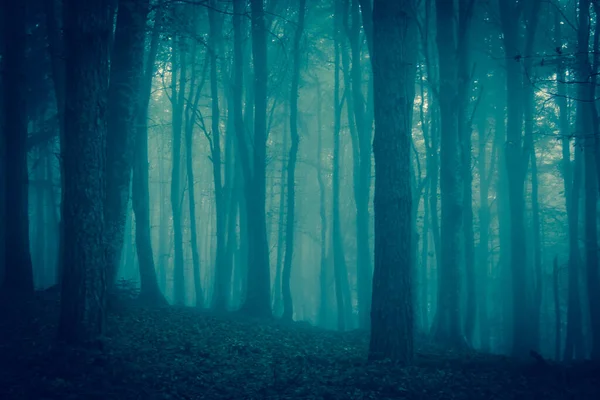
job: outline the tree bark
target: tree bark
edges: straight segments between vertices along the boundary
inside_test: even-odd
[[[461,346],[463,341],[460,312],[460,299],[461,281],[459,264],[460,260],[460,237],[463,215],[463,188],[461,183],[462,171],[459,147],[457,82],[458,78],[455,35],[454,11],[452,3],[444,0],[436,0],[437,22],[437,39],[440,68],[440,83],[439,94],[441,126],[440,167],[441,220],[441,258],[439,279],[441,280],[434,334],[438,340],[453,346]]]
[[[375,132],[373,147],[375,158],[375,255],[371,319],[371,336],[369,350],[369,359],[388,359],[408,365],[413,359],[413,313],[411,243],[413,239],[411,230],[410,141],[412,124],[410,118],[414,97],[413,77],[416,60],[416,24],[414,19],[415,5],[413,1],[395,2],[375,0],[373,12],[374,27],[372,64],[374,80]]]
[[[108,0],[93,0],[82,2],[75,0],[64,0],[65,20],[65,46],[67,51],[66,68],[65,125],[64,145],[61,150],[64,167],[64,204],[63,208],[64,238],[64,251],[59,338],[72,343],[81,343],[96,339],[104,331],[106,280],[106,254],[104,225],[105,171],[105,159],[107,124],[107,102],[109,75],[109,45],[112,24]]]
[[[139,263],[140,283],[140,297],[145,303],[158,306],[167,305],[166,300],[161,292],[156,272],[151,237],[150,208],[148,158],[148,108],[150,100],[155,67],[156,56],[158,51],[162,21],[162,14],[157,12],[151,37],[149,51],[147,55],[146,65],[142,83],[139,103],[136,113],[137,126],[134,132],[132,193],[132,207],[135,214],[135,235],[137,254]],[[161,231],[163,222],[161,221]]]
[[[185,89],[187,77],[187,67],[185,45],[183,36],[177,36],[174,40],[172,58],[171,97],[173,113],[172,120],[172,159],[171,182],[171,191],[170,196],[173,220],[174,248],[174,275],[173,279],[174,291],[174,303],[181,306],[185,304],[186,297],[185,288],[185,273],[184,269],[182,219],[181,200],[181,144],[183,125],[183,115],[185,95]],[[177,81],[179,77],[179,86]]]
[[[270,302],[270,274],[268,240],[266,234],[266,219],[265,212],[266,190],[267,91],[268,72],[267,67],[267,43],[265,21],[265,14],[263,0],[251,0],[252,48],[254,71],[254,129],[252,179],[246,182],[249,187],[247,193],[247,214],[248,224],[251,230],[249,237],[252,241],[250,245],[248,268],[248,275],[246,299],[243,307],[244,311],[252,315],[262,317],[270,317],[272,313]]]
[[[294,243],[294,234],[295,228],[294,224],[295,214],[295,172],[300,138],[298,131],[298,104],[300,73],[300,47],[304,29],[304,24],[306,8],[306,0],[299,0],[298,19],[294,38],[293,57],[293,68],[290,95],[290,121],[291,147],[289,151],[289,156],[287,170],[287,186],[288,190],[287,203],[286,242],[286,248],[282,278],[283,310],[282,319],[292,321],[294,312],[290,284]]]

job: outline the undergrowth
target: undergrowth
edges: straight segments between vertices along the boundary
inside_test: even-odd
[[[131,302],[110,312],[104,345],[101,349],[68,348],[55,343],[55,334],[58,311],[58,297],[51,293],[40,293],[25,311],[4,306],[0,311],[0,399],[50,400],[55,399],[143,399],[148,400],[173,399],[500,399],[600,399],[600,370],[591,365],[564,366],[541,363],[535,360],[521,361],[485,354],[447,352],[424,344],[420,346],[414,365],[404,369],[385,362],[366,363],[368,336],[362,332],[337,333],[295,324],[253,320],[233,315],[216,315],[190,308],[146,309]]]

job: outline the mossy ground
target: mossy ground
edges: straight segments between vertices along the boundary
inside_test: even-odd
[[[337,333],[295,324],[251,320],[234,315],[220,316],[187,308],[148,309],[128,306],[111,313],[108,319],[108,330],[101,349],[67,348],[54,343],[59,300],[47,294],[39,294],[26,309],[15,309],[5,302],[0,314],[0,399],[52,400],[75,399],[97,400],[220,399],[546,399],[600,399],[600,369],[588,364],[573,366],[545,365],[534,360],[518,361],[486,354],[445,352],[427,345],[421,345],[414,366],[404,369],[384,362],[366,363],[367,335],[361,332]]]

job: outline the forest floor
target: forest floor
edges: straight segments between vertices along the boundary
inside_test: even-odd
[[[187,308],[146,309],[139,307],[122,307],[108,315],[108,330],[102,349],[73,349],[54,344],[59,303],[57,296],[40,293],[25,311],[3,306],[0,310],[0,399],[52,400],[173,399],[518,399],[600,399],[600,369],[588,364],[572,366],[551,365],[531,359],[518,361],[486,354],[445,352],[426,345],[420,346],[414,367],[402,368],[386,363],[366,363],[368,336],[362,332],[339,333],[321,330],[301,324],[255,321],[238,316],[220,316]]]

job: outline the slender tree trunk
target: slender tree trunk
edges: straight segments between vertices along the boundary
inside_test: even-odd
[[[209,36],[211,48],[210,55],[211,120],[212,139],[211,150],[215,196],[216,228],[216,251],[215,274],[215,283],[212,301],[212,308],[223,312],[227,307],[227,294],[230,283],[228,279],[226,257],[226,208],[225,194],[222,181],[222,159],[220,129],[220,117],[217,60],[217,52],[220,47],[220,41],[221,19],[215,10],[216,0],[211,0],[208,11],[209,23]]]
[[[340,180],[340,143],[341,115],[343,102],[340,98],[340,56],[339,7],[336,2],[336,25],[334,35],[335,58],[334,65],[334,120],[333,143],[332,202],[332,241],[334,264],[334,274],[335,290],[337,309],[337,329],[341,331],[345,330],[348,323],[347,318],[347,310],[351,305],[351,299],[345,298],[344,292],[345,282],[347,282],[347,271],[342,238],[339,204]]]
[[[561,323],[562,325],[561,316],[560,294],[559,291],[560,288],[559,283],[559,275],[558,258],[556,255],[554,259],[553,272],[553,287],[554,303],[555,325],[555,336],[554,357],[556,361],[560,361],[561,347]]]
[[[283,267],[285,243],[285,217],[286,179],[287,177],[285,165],[285,157],[282,157],[280,179],[280,186],[279,207],[277,247],[276,269],[274,287],[273,311],[276,316],[282,315],[283,310],[283,306],[281,278]],[[288,124],[285,124],[282,131],[283,140],[282,141],[282,149],[286,149],[288,146]]]
[[[463,216],[463,235],[466,293],[466,304],[464,326],[464,332],[467,343],[472,346],[477,312],[475,260],[475,241],[473,225],[474,220],[473,211],[473,192],[472,187],[473,183],[472,168],[472,130],[470,118],[468,114],[471,95],[470,36],[470,27],[473,10],[474,2],[469,0],[459,0],[459,10],[457,50],[458,54],[457,74],[458,80],[458,97],[457,126],[460,144],[461,167],[463,196],[462,200]]]
[[[490,351],[490,334],[488,314],[489,246],[490,221],[491,221],[489,201],[489,191],[492,171],[488,172],[487,164],[488,165],[486,148],[488,143],[486,129],[486,116],[482,113],[483,117],[479,118],[478,131],[478,140],[479,144],[478,159],[478,169],[480,181],[479,212],[479,222],[480,228],[479,235],[480,239],[478,255],[478,268],[479,272],[477,285],[479,294],[478,299],[477,315],[479,326],[480,346],[483,351]],[[493,170],[493,151],[489,161],[490,170]]]
[[[371,334],[369,352],[369,359],[388,359],[405,364],[411,363],[413,356],[413,313],[411,243],[413,236],[411,229],[410,142],[412,124],[409,117],[413,106],[414,88],[413,82],[416,59],[416,24],[410,14],[414,5],[411,1],[397,2],[375,0],[373,12],[374,23],[372,65],[374,78],[375,132],[373,147],[375,158],[375,255],[371,319]]]
[[[322,172],[322,96],[320,83],[317,79],[317,88],[316,86],[317,97],[317,179],[319,187],[319,202],[320,228],[320,261],[319,284],[320,288],[319,307],[318,315],[319,319],[319,326],[325,327],[328,319],[328,285],[327,276],[328,278],[327,268],[328,264],[327,259],[327,231],[326,194],[326,188]]]
[[[60,338],[71,343],[84,343],[97,338],[104,331],[106,291],[106,249],[104,242],[105,152],[107,125],[107,102],[109,75],[109,41],[111,29],[110,13],[107,0],[91,0],[84,3],[76,0],[64,0],[65,20],[65,46],[67,51],[66,68],[65,126],[64,145],[61,150],[64,167],[64,203],[63,207],[64,235],[64,249],[60,320],[58,329]]]
[[[184,39],[181,37],[175,37],[174,42],[171,64],[172,62],[172,92],[171,99],[173,107],[172,126],[172,131],[173,135],[172,148],[171,192],[170,196],[173,220],[174,248],[174,275],[173,279],[174,289],[174,303],[177,305],[184,305],[186,297],[185,290],[185,276],[184,267],[181,198],[181,187],[180,183],[181,167],[181,139],[183,127],[183,115],[185,88],[187,76],[187,65]],[[176,83],[179,77],[179,85]]]
[[[166,300],[161,292],[156,273],[151,236],[148,158],[148,107],[150,101],[156,56],[158,51],[162,16],[159,12],[156,16],[150,42],[150,47],[147,57],[145,70],[141,86],[141,92],[137,114],[137,126],[134,132],[133,168],[132,189],[132,205],[136,223],[135,236],[136,246],[139,265],[140,282],[141,286],[140,297],[145,303],[158,306],[166,305]],[[165,221],[161,221],[160,230],[164,229],[163,225]],[[161,214],[166,213],[161,205]],[[163,256],[159,254],[159,261]],[[163,185],[161,181],[158,185]],[[158,264],[162,266],[162,261]],[[158,161],[162,164],[162,160]]]
[[[194,66],[191,73],[189,95],[189,97],[186,102],[185,111],[185,124],[184,128],[185,134],[186,158],[186,171],[188,191],[188,206],[191,249],[193,272],[193,279],[195,295],[195,305],[198,309],[204,307],[204,295],[202,287],[200,258],[198,246],[197,221],[196,212],[195,187],[193,160],[193,136],[196,119],[196,115],[202,91],[207,66],[206,62],[202,74],[197,82],[197,70]],[[218,126],[219,114],[217,105],[217,112],[213,114],[212,118],[217,120],[217,129],[214,133],[211,143],[211,151],[214,146],[215,138],[218,140],[219,135]],[[196,60],[197,50],[197,44],[195,41],[192,46],[191,59],[193,63]],[[220,178],[220,151],[217,156],[219,172]],[[211,82],[213,78],[213,73],[216,82],[216,71],[211,71]],[[217,57],[214,54],[212,58]],[[214,149],[212,152],[214,158]],[[219,201],[216,202],[218,207]]]
[[[354,160],[359,166],[354,170],[358,175],[355,182],[357,183],[355,192],[356,214],[357,283],[357,295],[359,319],[359,327],[366,328],[369,324],[370,297],[371,287],[371,265],[369,243],[369,213],[368,206],[370,194],[370,187],[372,144],[371,126],[367,126],[367,118],[365,114],[365,101],[362,91],[361,45],[360,32],[361,21],[358,0],[345,0],[345,7],[350,7],[349,11],[352,21],[351,25],[347,23],[346,14],[344,17],[346,30],[349,40],[352,57],[351,76],[352,89],[351,94],[353,98],[352,109],[354,116],[358,141],[358,160]]]
[[[293,57],[293,67],[292,80],[290,94],[290,121],[291,147],[289,151],[289,156],[287,170],[287,186],[288,190],[287,203],[286,242],[286,249],[282,276],[283,312],[282,319],[292,321],[294,312],[290,284],[292,263],[294,246],[294,234],[295,228],[294,224],[295,214],[295,170],[299,144],[298,121],[298,102],[300,74],[300,43],[303,35],[305,14],[306,10],[306,0],[299,0],[298,21],[294,38]]]

